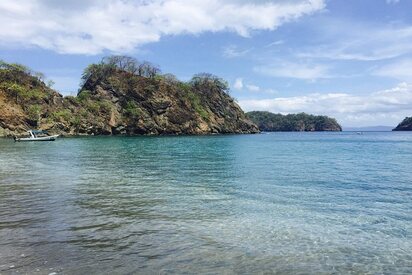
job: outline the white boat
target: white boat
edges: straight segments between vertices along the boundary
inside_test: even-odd
[[[21,137],[23,138],[14,137],[15,142],[20,141],[53,141],[60,135],[50,135],[45,131],[33,130],[29,130],[28,133],[29,133],[29,137]]]

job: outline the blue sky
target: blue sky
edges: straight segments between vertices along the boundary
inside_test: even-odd
[[[406,116],[412,116],[412,12],[412,0],[284,0],[274,1],[222,0],[109,0],[105,1],[1,0],[0,5],[0,60],[22,63],[46,74],[47,78],[55,81],[55,88],[65,95],[77,93],[81,71],[90,63],[98,62],[103,56],[113,54],[124,54],[158,64],[164,73],[172,73],[182,80],[188,80],[194,74],[200,72],[210,72],[226,79],[230,83],[232,95],[245,111],[262,110],[285,113],[304,112],[334,116],[343,126],[395,125]]]

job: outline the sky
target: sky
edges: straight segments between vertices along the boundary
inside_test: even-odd
[[[86,65],[99,62],[104,56],[116,54],[127,55],[159,65],[163,73],[172,73],[185,82],[198,72],[209,72],[226,79],[230,85],[230,93],[245,111],[262,110],[285,114],[303,112],[334,117],[345,127],[357,127],[379,125],[396,126],[404,117],[412,115],[412,0],[198,0],[19,0],[0,0],[0,60],[24,64],[46,75],[47,79],[55,81],[54,88],[65,95],[75,95],[79,88],[80,77]]]

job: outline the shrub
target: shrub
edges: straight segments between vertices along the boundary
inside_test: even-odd
[[[135,119],[141,116],[142,116],[143,112],[136,104],[137,103],[131,102],[133,101],[128,101],[124,109],[124,113],[128,118],[132,118]]]
[[[56,111],[51,114],[52,118],[57,121],[62,122],[66,121],[66,122],[70,121],[71,117],[72,117],[72,113],[68,110],[58,110],[60,111]]]
[[[101,112],[102,112],[106,114],[110,114],[112,109],[112,105],[109,101],[105,100],[103,100],[98,102],[99,106],[100,113]]]
[[[71,124],[78,129],[80,127],[82,119],[81,121],[81,115],[77,114],[78,115],[73,116],[70,121]]]
[[[24,99],[29,100],[41,100],[46,98],[47,96],[47,95],[43,90],[39,89],[29,89],[25,94],[26,98]]]
[[[8,91],[9,95],[15,98],[16,102],[23,97],[27,92],[25,88],[21,85],[15,83],[11,84],[10,83],[6,83],[3,85],[7,88],[6,90]]]
[[[184,92],[189,93],[191,89],[191,87],[190,83],[180,82],[177,85],[178,89]]]
[[[201,117],[203,119],[207,121],[209,120],[209,113],[206,111],[201,103],[201,100],[199,95],[191,91],[189,91],[186,95],[186,97],[191,104],[192,106],[195,110]]]
[[[79,92],[77,96],[77,99],[81,102],[85,101],[91,98],[91,92],[87,90],[83,90]]]
[[[100,110],[100,106],[98,102],[94,101],[87,101],[86,105],[85,103],[85,108],[90,111],[90,112],[95,114],[99,114]]]
[[[38,121],[40,118],[41,110],[41,106],[39,105],[32,105],[27,108],[27,114],[29,119],[33,121]]]

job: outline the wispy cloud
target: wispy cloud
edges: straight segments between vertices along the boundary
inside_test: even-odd
[[[274,46],[278,46],[283,44],[286,42],[283,40],[279,40],[275,41],[266,45],[265,48],[273,47]]]
[[[123,0],[101,1],[65,1],[31,0],[22,1],[8,0],[1,0],[0,5],[0,44],[11,45],[35,46],[63,53],[80,54],[98,54],[105,51],[118,52],[129,52],[144,44],[159,41],[164,35],[194,34],[225,31],[234,32],[247,38],[253,30],[274,30],[283,24],[309,14],[322,10],[325,6],[325,0],[301,0],[274,2],[270,1],[216,0],[207,1],[199,0],[149,0],[141,1]]]
[[[381,67],[376,69],[372,72],[374,75],[388,77],[394,78],[403,81],[412,81],[412,59],[405,59],[403,60],[402,60],[385,65],[381,66]]]
[[[400,0],[386,0],[386,3],[389,4],[396,4],[400,2]]]
[[[253,49],[239,49],[239,47],[234,45],[229,45],[231,46],[224,47],[223,50],[223,56],[227,58],[231,58],[240,57],[245,55],[251,51]]]
[[[399,57],[406,54],[412,53],[412,26],[387,25],[383,26],[379,25],[368,25],[357,23],[335,21],[329,22],[328,26],[320,27],[322,34],[331,43],[319,44],[315,46],[304,49],[299,49],[296,55],[299,58],[321,58],[335,60],[377,61]]]
[[[288,113],[305,112],[317,114],[326,114],[335,117],[345,125],[372,125],[370,123],[394,125],[406,116],[410,115],[410,110],[412,110],[412,84],[400,83],[399,85],[391,89],[375,92],[362,96],[357,96],[346,93],[333,93],[323,94],[315,93],[303,96],[287,97],[283,97],[268,99],[242,100],[238,102],[246,111],[257,110],[264,110],[279,113]]]
[[[246,89],[247,87],[248,91],[253,92],[258,92],[262,89],[260,87],[256,85],[248,84],[247,86],[246,84]]]
[[[254,71],[261,74],[274,77],[291,78],[307,80],[311,80],[312,81],[323,78],[330,78],[329,67],[325,65],[315,64],[302,63],[282,62],[278,63],[274,62],[274,64],[266,65],[262,65],[254,67]]]

